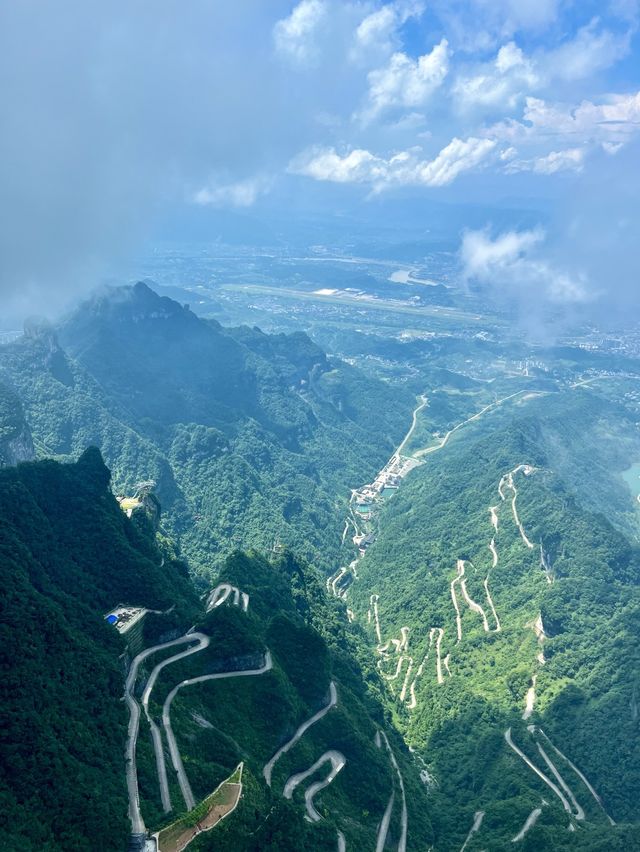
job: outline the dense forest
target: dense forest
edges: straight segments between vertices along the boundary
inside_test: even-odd
[[[0,769],[2,797],[2,848],[27,852],[86,850],[92,837],[108,837],[111,848],[126,848],[129,831],[123,765],[123,746],[127,720],[122,700],[125,644],[103,618],[110,608],[124,601],[163,611],[175,606],[167,624],[189,619],[198,607],[184,564],[173,559],[169,549],[161,553],[155,543],[152,528],[141,515],[135,522],[127,519],[111,493],[109,475],[97,450],[89,448],[73,466],[49,461],[26,463],[0,471],[0,543],[2,659],[1,699],[3,716]]]
[[[534,400],[525,413],[503,414],[455,436],[443,451],[432,454],[380,510],[378,539],[358,566],[358,580],[350,587],[348,603],[370,637],[371,654],[387,683],[386,700],[396,722],[427,767],[436,849],[460,848],[479,810],[485,815],[466,849],[508,849],[529,815],[541,809],[521,843],[525,849],[635,849],[640,785],[637,697],[640,666],[640,551],[623,532],[634,526],[631,498],[620,476],[638,446],[628,431],[629,415],[621,406],[582,389],[547,399]],[[404,660],[386,652],[376,635],[371,595],[375,595],[382,642],[408,634]],[[516,746],[554,783],[570,806],[571,818],[561,800],[506,742],[507,730]],[[578,809],[541,755],[542,746],[578,802]],[[571,761],[595,789],[601,804],[567,761]],[[413,684],[415,704],[403,686]]]
[[[38,455],[65,460],[76,458],[88,445],[98,445],[113,474],[115,493],[127,493],[138,481],[154,479],[169,531],[179,540],[193,572],[207,577],[236,546],[270,549],[277,540],[324,568],[334,567],[340,542],[339,504],[345,505],[350,486],[385,462],[406,428],[414,398],[409,391],[367,376],[344,362],[330,359],[304,333],[267,335],[255,328],[224,328],[216,322],[198,318],[187,308],[140,285],[107,291],[84,304],[57,330],[42,323],[30,323],[23,338],[0,349],[0,375],[22,403]]]
[[[379,821],[396,782],[387,755],[374,745],[376,731],[386,729],[411,797],[412,838],[424,845],[433,837],[416,767],[400,738],[389,728],[379,697],[378,679],[364,652],[362,639],[348,634],[341,604],[327,599],[319,573],[284,550],[272,559],[235,552],[224,562],[220,580],[241,588],[251,600],[246,613],[229,604],[206,613],[181,562],[160,527],[155,503],[127,517],[112,496],[109,473],[97,449],[88,449],[74,465],[41,460],[0,471],[2,606],[2,752],[3,848],[17,852],[127,848],[129,831],[123,752],[128,721],[122,699],[125,668],[134,650],[104,618],[119,602],[148,608],[139,647],[184,635],[189,626],[211,638],[208,650],[165,669],[154,690],[150,713],[159,713],[167,692],[183,679],[242,665],[270,651],[274,666],[265,677],[222,681],[191,689],[174,702],[173,721],[197,799],[204,798],[243,760],[245,790],[234,820],[198,840],[194,849],[334,849],[338,827],[350,841],[373,845]],[[347,760],[343,772],[321,797],[322,821],[318,825],[306,823],[301,791],[290,801],[281,796],[285,777],[312,764],[326,749],[339,749]],[[159,829],[177,816],[163,814],[148,727],[138,741],[138,770],[143,813],[150,828]],[[337,706],[276,764],[271,788],[265,784],[261,768],[298,726],[326,703],[330,681],[336,690]],[[139,697],[151,667],[144,664],[137,688]],[[398,833],[399,811],[391,823],[390,836]]]

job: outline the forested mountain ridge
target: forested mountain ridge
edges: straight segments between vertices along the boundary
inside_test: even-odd
[[[623,452],[611,441],[594,442],[607,418],[620,419],[620,407],[570,388],[561,396],[530,401],[527,416],[505,416],[456,434],[442,451],[432,453],[380,510],[378,537],[357,568],[358,578],[349,589],[348,604],[369,635],[372,657],[388,687],[387,701],[400,731],[426,764],[436,849],[460,849],[480,812],[482,816],[469,838],[466,850],[523,848],[594,850],[636,848],[638,821],[638,672],[640,668],[640,553],[636,544],[592,508],[597,499],[611,517],[631,517],[632,500],[619,486]],[[637,451],[637,442],[629,441],[627,452]],[[620,505],[603,505],[605,497]]]
[[[142,509],[127,519],[111,493],[109,473],[95,447],[70,466],[47,459],[0,471],[0,581],[2,585],[2,682],[3,732],[1,742],[2,847],[13,852],[74,852],[128,848],[132,794],[124,779],[137,778],[142,819],[153,832],[175,822],[187,808],[173,769],[164,795],[150,727],[168,718],[197,804],[243,762],[243,795],[232,817],[193,845],[193,849],[266,850],[335,850],[337,832],[352,844],[373,846],[391,795],[399,800],[386,825],[389,838],[406,834],[399,797],[411,816],[410,839],[421,847],[433,837],[417,769],[376,699],[378,679],[370,668],[358,666],[358,639],[348,635],[340,606],[326,597],[319,573],[286,551],[271,561],[254,554],[235,553],[224,562],[218,588],[198,601],[185,569]],[[305,820],[304,773],[320,759],[334,761],[335,780],[319,786],[311,800],[318,822]],[[121,635],[104,618],[118,603],[148,608],[139,628]],[[164,650],[178,644],[194,646],[176,659]],[[138,735],[126,761],[136,705]],[[320,762],[310,775],[322,780],[327,771]],[[240,590],[237,597],[224,595],[227,588]],[[233,677],[247,668],[254,677]],[[189,685],[173,699],[172,690]]]
[[[386,459],[404,428],[413,401],[410,393],[366,376],[345,363],[331,360],[303,334],[267,335],[254,328],[225,329],[215,322],[197,318],[189,309],[140,285],[106,291],[85,303],[56,330],[32,324],[25,337],[0,349],[0,372],[19,394],[39,455],[74,459],[89,443],[99,446],[113,474],[116,489],[124,492],[140,480],[155,479],[169,529],[180,539],[194,571],[208,573],[236,546],[271,547],[276,539],[328,569],[336,561],[340,536],[335,503],[348,495],[348,485]]]
[[[3,720],[1,744],[2,848],[23,852],[46,852],[87,849],[94,832],[110,839],[114,848],[126,848],[128,832],[123,762],[123,745],[127,722],[122,697],[124,642],[104,619],[105,612],[120,602],[161,610],[174,609],[164,620],[165,630],[188,618],[199,608],[184,566],[173,560],[169,549],[160,554],[142,515],[134,522],[126,518],[110,491],[109,474],[96,449],[86,451],[74,466],[48,461],[27,463],[0,471],[0,551],[2,680],[0,685]]]

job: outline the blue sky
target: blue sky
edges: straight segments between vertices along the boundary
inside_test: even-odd
[[[0,281],[6,302],[25,312],[35,300],[49,305],[96,283],[105,267],[135,251],[167,212],[193,207],[252,210],[293,197],[344,198],[347,191],[360,203],[405,197],[419,203],[439,200],[491,205],[502,198],[551,203],[553,215],[534,229],[496,233],[489,218],[484,230],[456,234],[464,275],[486,279],[499,289],[535,291],[557,303],[637,302],[640,113],[639,0],[303,0],[297,4],[280,0],[113,2],[62,0],[54,5],[25,0],[0,8],[0,108],[5,126],[0,141],[1,216]]]

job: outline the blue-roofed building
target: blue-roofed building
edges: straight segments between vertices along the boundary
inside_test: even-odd
[[[109,624],[114,625],[118,622],[118,616],[114,614],[110,614],[106,616],[106,619]]]

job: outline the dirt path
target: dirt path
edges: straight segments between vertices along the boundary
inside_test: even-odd
[[[329,688],[329,701],[324,707],[299,726],[292,738],[283,745],[272,757],[268,762],[263,769],[263,775],[268,786],[270,787],[273,768],[279,759],[297,743],[306,732],[310,728],[326,715],[331,709],[337,705],[337,690],[334,682],[332,681]]]

